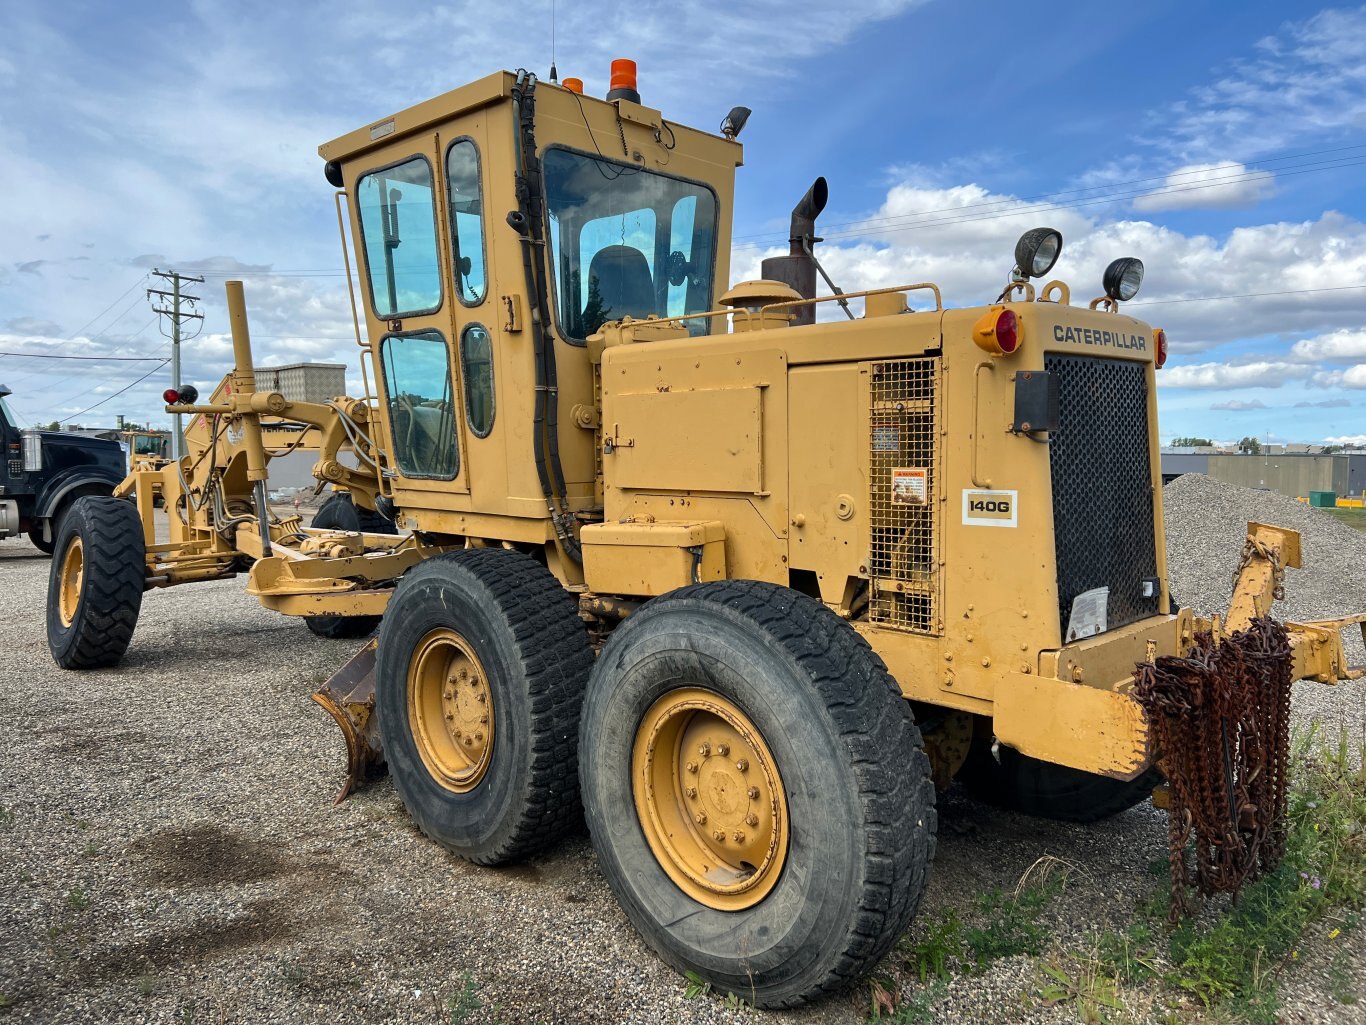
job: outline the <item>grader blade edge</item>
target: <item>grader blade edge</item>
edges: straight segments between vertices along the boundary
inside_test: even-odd
[[[384,757],[375,714],[374,672],[378,640],[373,637],[310,697],[335,719],[342,731],[346,743],[348,760],[346,779],[333,804],[339,804],[355,791],[360,789],[384,772]]]

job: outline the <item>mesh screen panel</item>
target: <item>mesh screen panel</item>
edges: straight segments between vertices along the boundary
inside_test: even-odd
[[[918,633],[938,633],[937,612],[939,601],[939,499],[937,479],[938,405],[937,398],[938,360],[931,358],[874,363],[871,374],[870,433],[870,621]]]
[[[1075,596],[1101,586],[1109,586],[1107,628],[1112,630],[1158,613],[1159,597],[1143,598],[1142,580],[1156,576],[1153,487],[1151,474],[1145,364],[1111,359],[1047,354],[1044,368],[1059,379],[1060,429],[1050,435],[1050,454],[1057,568],[1062,632],[1065,636]]]

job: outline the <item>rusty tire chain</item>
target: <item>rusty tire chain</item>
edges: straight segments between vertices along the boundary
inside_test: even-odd
[[[1208,631],[1198,634],[1190,657],[1165,656],[1138,666],[1134,694],[1151,724],[1164,773],[1170,782],[1169,843],[1173,924],[1188,910],[1187,891],[1196,889],[1206,896],[1221,892],[1237,893],[1244,884],[1273,870],[1284,855],[1291,674],[1291,655],[1286,628],[1270,618],[1256,618],[1247,629],[1217,643]]]

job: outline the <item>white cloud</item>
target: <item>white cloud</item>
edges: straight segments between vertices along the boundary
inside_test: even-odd
[[[1346,435],[1330,437],[1324,439],[1327,444],[1340,445],[1351,447],[1366,447],[1366,434],[1357,434],[1355,435]]]
[[[1269,172],[1251,171],[1242,163],[1228,163],[1188,165],[1169,174],[1161,187],[1133,199],[1133,206],[1137,211],[1146,212],[1209,208],[1243,208],[1253,206],[1271,194],[1273,175]]]
[[[1187,389],[1279,388],[1289,381],[1302,380],[1310,376],[1312,369],[1301,364],[1280,362],[1259,361],[1240,364],[1213,362],[1164,367],[1159,383],[1162,388]]]
[[[1192,161],[1220,158],[1232,153],[1248,156],[1283,152],[1308,140],[1318,144],[1324,140],[1358,135],[1366,119],[1366,8],[1324,10],[1304,21],[1284,24],[1277,33],[1259,40],[1255,57],[1232,62],[1214,82],[1193,92],[1190,98],[1154,115],[1154,134],[1171,142]]]
[[[1336,362],[1353,362],[1366,360],[1366,330],[1345,328],[1328,334],[1296,342],[1291,350],[1294,357],[1313,362],[1331,361]]]
[[[1229,400],[1224,402],[1212,404],[1209,409],[1219,411],[1237,411],[1266,410],[1267,406],[1258,399],[1251,400]]]
[[[1314,376],[1315,382],[1325,387],[1339,387],[1357,389],[1366,387],[1366,362],[1341,370],[1331,370],[1318,372]]]

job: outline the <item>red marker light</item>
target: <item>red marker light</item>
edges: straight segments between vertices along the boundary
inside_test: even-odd
[[[994,356],[1003,355],[1013,355],[1018,349],[1022,340],[1021,327],[1016,313],[1009,309],[997,309],[989,312],[980,318],[973,326],[973,340],[981,348]]]
[[[163,400],[168,405],[178,404],[179,398],[178,392],[174,388],[163,391]]]
[[[1155,368],[1159,369],[1163,367],[1168,357],[1168,345],[1166,335],[1164,329],[1155,329],[1154,334],[1155,356]]]

